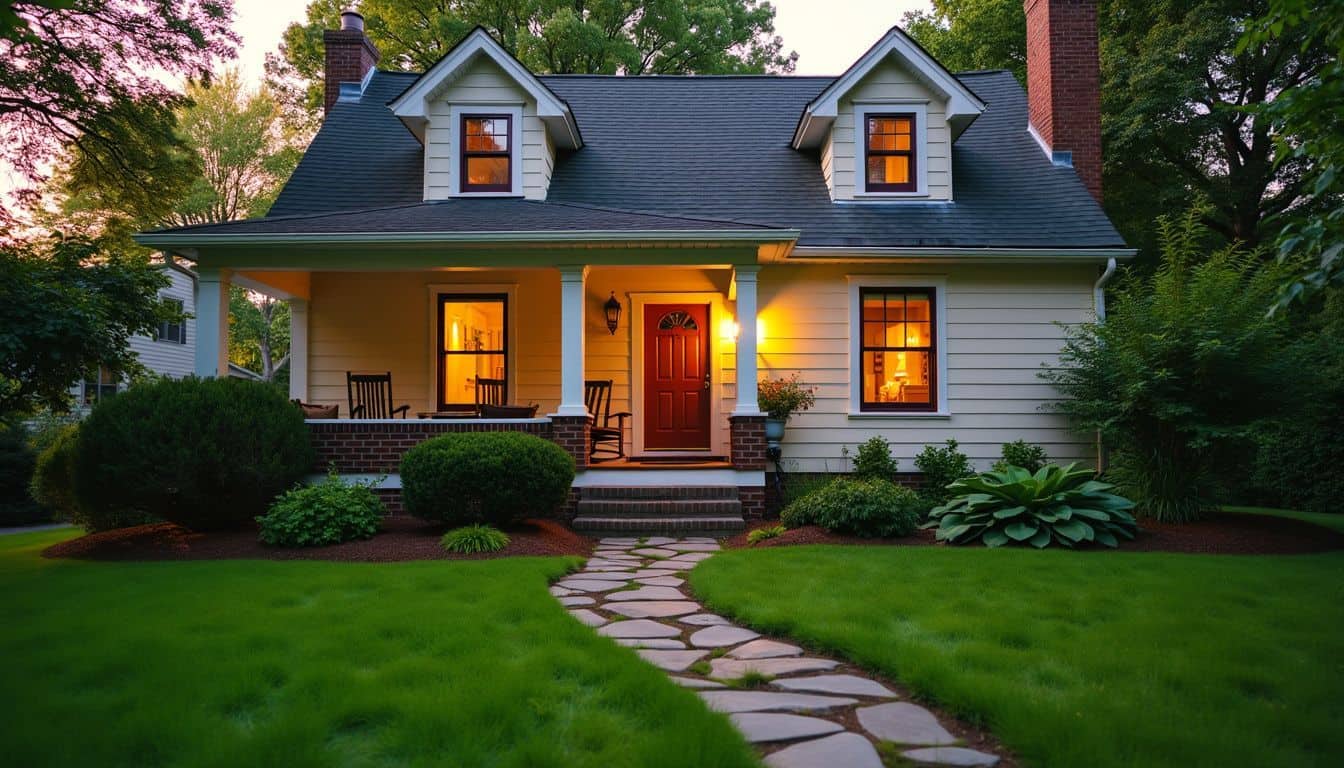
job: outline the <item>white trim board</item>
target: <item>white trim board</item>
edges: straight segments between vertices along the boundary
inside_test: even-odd
[[[849,377],[849,413],[852,417],[893,419],[944,418],[951,415],[948,400],[948,349],[946,285],[946,276],[906,275],[885,274],[881,275],[847,275],[849,306],[849,351],[847,365]],[[862,307],[860,293],[861,288],[930,288],[934,290],[934,321],[937,344],[935,355],[937,384],[938,410],[931,412],[876,412],[862,411],[862,374],[861,370],[862,352]]]

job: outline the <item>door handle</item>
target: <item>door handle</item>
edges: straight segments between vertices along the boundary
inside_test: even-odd
[[[704,388],[707,392],[711,387],[711,378],[710,374],[706,374],[704,378]]]

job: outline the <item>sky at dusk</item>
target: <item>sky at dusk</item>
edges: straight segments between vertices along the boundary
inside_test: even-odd
[[[797,70],[799,74],[822,75],[839,75],[908,10],[929,8],[929,0],[771,0],[776,9],[776,33],[783,37],[786,50],[796,50],[800,55]],[[260,82],[265,54],[274,51],[286,26],[304,18],[307,0],[235,0],[236,28],[244,41],[237,64],[249,80]]]

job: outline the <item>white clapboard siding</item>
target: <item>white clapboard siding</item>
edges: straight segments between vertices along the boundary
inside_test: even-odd
[[[181,300],[185,312],[190,315],[186,320],[185,344],[174,341],[158,340],[148,336],[131,336],[128,345],[137,355],[140,362],[153,373],[174,378],[182,378],[194,372],[194,352],[196,337],[196,329],[194,315],[194,283],[191,276],[177,269],[164,267],[162,271],[171,281],[170,285],[159,292],[159,298]]]
[[[526,199],[545,200],[554,163],[554,148],[537,113],[535,101],[492,61],[482,56],[464,69],[460,76],[432,100],[425,138],[425,199],[445,199],[450,196],[453,176],[460,172],[460,157],[451,143],[452,128],[451,111],[453,106],[466,107],[479,104],[484,112],[491,107],[522,104],[522,125],[513,127],[521,135],[513,137],[514,142],[521,140],[523,195]]]
[[[1071,432],[1063,418],[1048,408],[1059,394],[1039,377],[1043,366],[1056,363],[1067,325],[1092,320],[1092,286],[1098,274],[1093,266],[1062,265],[907,267],[864,265],[767,266],[760,276],[760,302],[766,337],[761,346],[762,375],[786,376],[795,372],[818,391],[816,407],[791,419],[784,444],[785,466],[798,471],[839,471],[847,468],[841,460],[844,451],[877,434],[890,442],[903,470],[914,470],[912,459],[924,446],[955,438],[979,468],[988,468],[999,456],[1002,443],[1022,439],[1043,445],[1054,459],[1093,462],[1096,454],[1090,437]],[[880,418],[850,415],[849,275],[901,275],[938,275],[946,281],[946,293],[947,345],[948,417]]]

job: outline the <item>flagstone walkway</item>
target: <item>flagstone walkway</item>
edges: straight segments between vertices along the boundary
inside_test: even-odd
[[[685,593],[685,574],[721,547],[711,538],[603,538],[583,569],[558,582],[551,590],[575,618],[622,645],[634,647],[645,660],[668,672],[674,682],[696,690],[711,709],[727,714],[739,731],[765,753],[765,764],[774,768],[883,768],[876,744],[889,742],[896,753],[914,764],[950,766],[994,766],[1000,762],[997,755],[971,748],[928,709],[902,700],[895,690],[843,662],[805,653],[800,646],[762,636],[706,611]],[[965,728],[947,723],[964,734]]]

